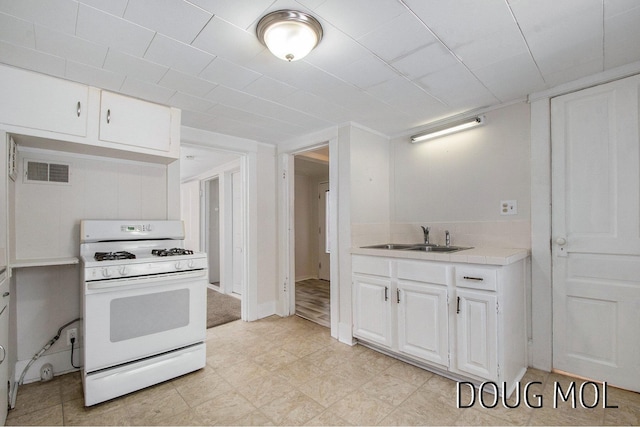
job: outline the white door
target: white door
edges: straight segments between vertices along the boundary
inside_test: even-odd
[[[318,228],[319,232],[318,247],[318,279],[330,281],[330,260],[328,234],[328,199],[329,183],[320,183],[318,187]]]
[[[640,77],[636,76],[552,99],[552,244],[553,274],[553,368],[625,388],[640,391],[640,232],[640,154],[639,123]]]
[[[497,380],[497,296],[492,292],[457,289],[457,315],[456,319],[457,325],[457,370],[488,379]]]
[[[447,287],[422,283],[415,283],[404,281],[399,281],[396,296],[398,304],[398,341],[399,351],[422,359],[448,367],[448,320]]]
[[[392,345],[392,316],[390,295],[391,291],[391,283],[389,279],[380,278],[364,275],[353,275],[354,297],[354,335],[371,342],[383,345],[389,347]]]
[[[242,286],[244,279],[244,246],[243,230],[242,221],[243,215],[242,192],[242,181],[240,171],[231,173],[232,183],[232,235],[233,257],[232,261],[233,265],[232,269],[233,273],[232,286],[232,292],[238,294],[242,295]]]

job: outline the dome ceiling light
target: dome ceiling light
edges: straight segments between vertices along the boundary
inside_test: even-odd
[[[276,57],[290,62],[301,59],[311,52],[320,41],[323,35],[322,25],[313,17],[303,12],[291,10],[279,10],[265,15],[258,23],[256,30],[257,37]]]

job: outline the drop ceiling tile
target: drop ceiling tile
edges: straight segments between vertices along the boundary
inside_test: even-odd
[[[108,48],[68,34],[59,32],[37,25],[35,26],[36,42],[36,48],[41,51],[95,67],[101,67],[104,63]]]
[[[291,65],[296,65],[302,62],[308,63],[327,71],[333,73],[341,70],[344,66],[370,57],[371,53],[364,47],[356,41],[336,28],[330,25],[325,23],[323,27],[325,33],[322,40],[314,50],[306,57],[300,61],[291,63]],[[281,62],[286,64],[285,60]]]
[[[101,0],[78,0],[80,4],[83,3],[108,13],[119,17],[123,17],[125,10],[127,6],[128,0],[107,0],[109,1]]]
[[[297,110],[289,108],[280,104],[257,98],[242,108],[246,111],[252,112],[258,115],[273,118],[280,121],[303,128],[317,128],[326,127],[331,124],[321,119]]]
[[[454,66],[459,63],[458,59],[443,45],[437,42],[420,49],[390,64],[401,73],[413,80],[418,79],[428,74]]]
[[[88,65],[67,60],[66,65],[65,78],[88,85],[116,92],[119,91],[125,79],[124,75],[120,74],[100,68],[93,67]]]
[[[64,77],[65,63],[65,59],[32,49],[22,47],[0,41],[0,62],[17,67],[59,77]]]
[[[170,69],[161,79],[158,83],[161,86],[181,92],[195,96],[203,97],[216,87],[215,84],[205,80]]]
[[[216,104],[212,102],[195,96],[194,96],[180,92],[176,92],[168,101],[170,105],[181,109],[199,112],[205,112],[210,109]]]
[[[154,35],[154,32],[133,23],[85,5],[80,4],[78,10],[78,19],[76,29],[76,36],[92,41],[98,44],[105,45],[110,48],[136,56],[142,57],[147,49]]]
[[[124,94],[138,98],[147,100],[161,104],[169,105],[168,100],[174,95],[175,91],[157,85],[146,81],[142,81],[129,76],[127,76],[122,86],[120,91]]]
[[[367,89],[367,93],[379,100],[386,103],[399,110],[414,117],[429,117],[435,115],[443,115],[446,111],[446,106],[440,101],[424,91],[422,88],[403,77],[398,76],[396,78]]]
[[[124,16],[125,19],[185,43],[191,43],[205,25],[211,18],[212,14],[183,0],[129,0]]]
[[[201,78],[236,89],[242,89],[252,82],[258,79],[261,75],[253,71],[235,64],[222,58],[218,57],[207,66],[200,74]]]
[[[529,53],[525,53],[520,55],[497,62],[491,64],[485,67],[473,71],[475,76],[502,102],[506,102],[521,98],[526,94],[532,93],[545,89],[547,86]]]
[[[472,69],[482,68],[494,63],[500,62],[524,53],[528,54],[528,48],[524,40],[515,24],[513,27],[497,32],[485,37],[475,39],[471,41],[458,46],[454,50],[455,54],[468,68]]]
[[[33,23],[21,19],[13,16],[2,13],[0,13],[0,40],[19,46],[34,49],[35,47],[35,35]]]
[[[147,61],[147,60],[122,53],[115,50],[109,50],[103,68],[115,72],[121,73],[139,80],[146,81],[155,84],[169,71],[167,67]]]
[[[36,0],[0,0],[0,11],[13,16],[61,31],[66,33],[73,34],[75,29],[77,10],[77,2],[73,0],[50,0],[46,1]]]
[[[255,96],[227,87],[223,85],[218,85],[204,97],[216,103],[222,104],[236,108],[242,108],[253,100]]]
[[[605,20],[604,28],[605,34],[604,38],[605,44],[604,48],[605,64],[605,69],[612,68],[634,62],[640,61],[640,34],[640,5],[636,0],[632,3],[638,7],[627,9],[623,12],[616,15],[612,15]]]
[[[253,0],[242,3],[241,7],[238,7],[238,0],[188,0],[192,3],[213,14],[221,19],[238,27],[246,30],[258,19],[262,16],[264,11],[273,3],[273,0]]]
[[[294,87],[267,76],[262,76],[252,82],[243,89],[243,91],[258,97],[276,102],[286,97],[292,93],[298,90],[298,89]]]
[[[499,101],[462,65],[458,65],[427,75],[419,80],[420,84],[425,88],[427,92],[445,103],[450,107],[456,109],[471,109],[495,104]]]
[[[372,55],[367,58],[353,63],[347,64],[340,70],[334,73],[339,78],[349,83],[362,89],[366,89],[370,87],[395,78],[398,74],[384,62]]]
[[[636,0],[604,0],[604,16],[605,20],[624,13],[630,12],[640,7],[640,3]]]
[[[405,9],[400,2],[390,1],[386,1],[382,2],[378,1],[373,4],[370,0],[352,0],[348,1],[340,0],[327,0],[315,9],[314,12],[327,21],[355,39],[357,39],[379,27],[399,15],[405,12]]]
[[[212,54],[240,64],[250,60],[262,51],[266,49],[257,39],[253,32],[246,31],[214,16],[191,44],[196,47]],[[228,40],[234,40],[229,44]]]
[[[215,56],[189,45],[170,38],[161,34],[156,34],[145,54],[144,58],[156,63],[163,65],[194,76],[199,74],[215,57]]]
[[[595,58],[597,59],[587,60],[581,57],[580,63],[575,66],[562,70],[549,73],[544,73],[544,79],[548,86],[552,87],[557,85],[575,80],[595,74],[603,71],[602,57]]]
[[[312,111],[314,115],[326,121],[336,124],[348,121],[350,116],[350,112],[338,104],[319,97],[306,91],[300,90],[291,94],[282,100],[282,104],[295,109],[303,111],[307,110]]]
[[[433,43],[437,41],[436,39],[426,26],[411,13],[406,12],[386,23],[360,38],[358,41],[374,53],[386,61],[390,62],[418,49],[419,48]]]

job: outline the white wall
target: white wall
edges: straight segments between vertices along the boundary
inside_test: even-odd
[[[18,178],[15,183],[15,204],[9,216],[14,224],[15,252],[13,259],[34,259],[79,256],[79,222],[83,219],[167,219],[167,166],[38,150],[19,151]],[[60,326],[80,316],[80,274],[78,265],[20,268],[13,270],[16,283],[15,287],[17,346],[16,378],[20,375],[24,366],[55,334]],[[72,176],[70,185],[22,183],[22,161],[24,157],[36,160],[70,163]],[[70,350],[61,338],[29,370],[25,381],[40,379],[39,368],[45,362],[52,362],[55,375],[72,369],[70,362]],[[80,323],[71,327],[81,327]]]
[[[530,249],[530,105],[524,102],[488,112],[484,126],[422,143],[410,144],[408,136],[396,138],[391,141],[391,178],[392,182],[391,199],[391,240],[415,242],[422,239],[421,225],[431,226],[432,242],[444,243],[444,229],[450,230],[453,244],[477,246],[525,247]],[[517,200],[519,214],[512,216],[500,215],[500,200]]]

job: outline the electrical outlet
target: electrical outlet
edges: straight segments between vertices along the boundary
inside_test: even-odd
[[[76,344],[78,341],[78,335],[77,328],[72,328],[67,330],[67,337],[66,335],[67,346],[71,346],[72,345],[71,341],[72,337],[75,341]]]
[[[500,202],[500,214],[503,215],[515,215],[518,213],[517,208],[517,200],[504,200]]]

